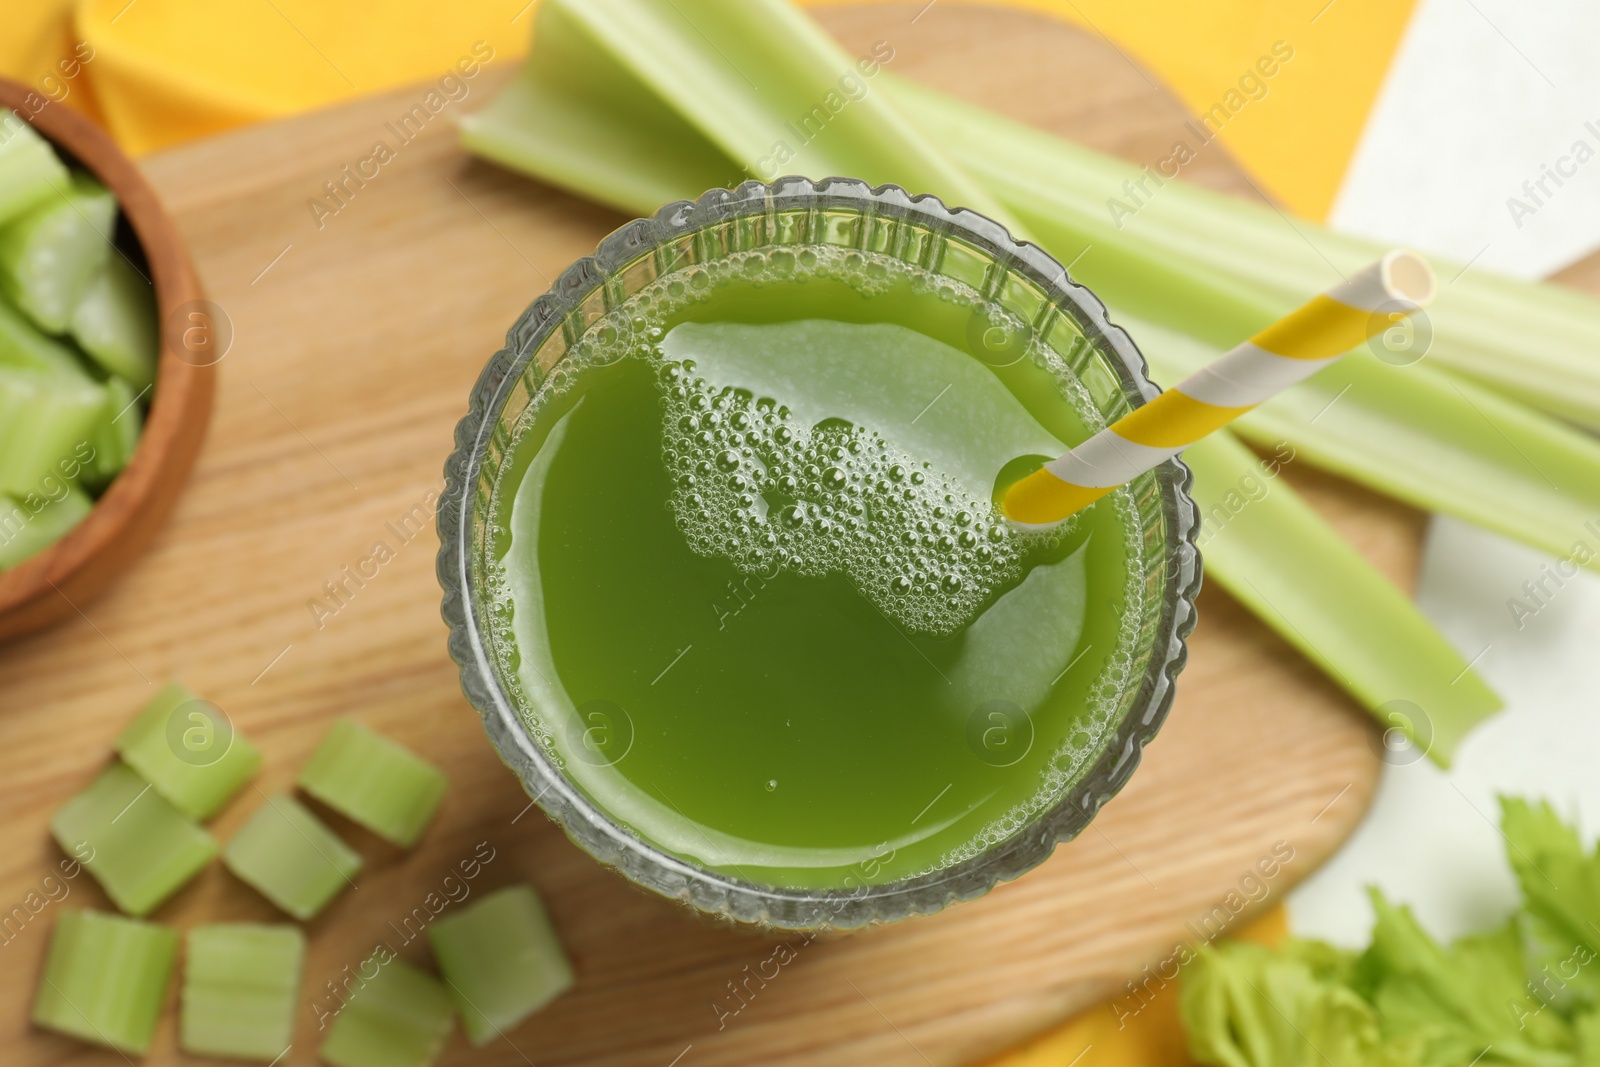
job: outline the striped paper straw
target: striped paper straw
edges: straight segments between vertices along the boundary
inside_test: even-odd
[[[1041,526],[1061,521],[1282,391],[1308,377],[1393,324],[1397,315],[1406,315],[1430,303],[1437,288],[1432,270],[1422,256],[1396,249],[1245,342],[1009,488],[1000,502],[1005,515],[1020,526]]]

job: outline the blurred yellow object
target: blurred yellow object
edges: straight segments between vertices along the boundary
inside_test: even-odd
[[[1179,1067],[1192,1064],[1178,1013],[1178,992],[1175,988],[1162,990],[1133,1015],[1120,1015],[1111,1004],[1100,1005],[1079,1015],[1017,1049],[983,1063],[981,1067]],[[1287,936],[1287,918],[1283,907],[1277,906],[1237,934],[1237,938],[1273,946]]]
[[[51,77],[70,91],[62,102],[102,116],[120,143],[136,155],[241,125],[321,107],[358,95],[442,77],[480,42],[498,61],[525,54],[534,6],[527,0],[482,0],[469,4],[442,4],[429,0],[371,0],[363,4],[284,0],[221,4],[187,0],[0,0],[0,73],[39,87]],[[1326,217],[1416,0],[1212,0],[1204,5],[1162,0],[978,0],[1048,13],[1104,36],[1167,83],[1209,131],[1282,203],[1309,219]],[[54,66],[82,42],[93,52],[80,77],[62,79]],[[863,2],[859,0],[800,0],[813,5]]]

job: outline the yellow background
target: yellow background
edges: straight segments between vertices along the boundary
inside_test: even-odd
[[[39,87],[79,39],[93,47],[94,57],[67,86],[67,103],[98,114],[127,149],[138,154],[244,124],[295,113],[371,92],[437,77],[480,40],[490,43],[500,61],[523,55],[533,15],[526,0],[485,0],[450,5],[431,0],[377,0],[344,4],[313,0],[0,0],[6,31],[0,38],[0,72]],[[1164,80],[1197,115],[1220,103],[1248,69],[1279,40],[1294,48],[1294,58],[1269,82],[1272,107],[1248,106],[1226,125],[1221,138],[1266,191],[1303,216],[1321,220],[1327,213],[1415,0],[970,0],[1025,8],[1062,18],[1105,36]],[[817,4],[858,0],[805,0]]]

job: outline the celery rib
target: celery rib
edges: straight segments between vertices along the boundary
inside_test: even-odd
[[[222,860],[229,870],[291,916],[307,922],[346,887],[362,865],[360,857],[310,811],[285,793],[270,797],[224,847]]]
[[[340,1009],[318,1054],[330,1067],[426,1067],[438,1057],[454,1025],[455,1005],[443,984],[426,973],[392,957],[377,955],[362,963],[360,982]]]
[[[57,500],[38,498],[19,500],[0,493],[0,573],[16,566],[59,541],[90,513],[94,504],[89,497],[77,488],[68,486]]]
[[[203,821],[215,815],[249,780],[261,764],[261,753],[241,734],[234,730],[226,715],[181,684],[173,681],[163,688],[121,733],[114,744],[119,756],[171,804],[190,818]]]
[[[237,924],[201,925],[187,933],[187,954],[181,1000],[180,1045],[188,1053],[272,1062],[290,1045],[305,949],[305,935],[294,925]]]
[[[139,1055],[147,1052],[165,997],[177,948],[178,933],[160,925],[87,910],[65,909],[56,922],[31,1017],[35,1024],[88,1042]]]
[[[539,11],[534,55],[514,81],[474,117],[463,137],[468,146],[543,179],[636,213],[649,214],[664,200],[697,197],[715,174],[726,184],[741,177],[741,166],[701,127],[718,122],[713,100],[677,113],[610,35],[626,31],[577,21],[567,0],[546,0]],[[1299,596],[1245,597],[1244,602],[1285,639],[1304,650],[1371,711],[1394,699],[1415,699],[1443,721],[1433,755],[1444,760],[1456,735],[1498,706],[1498,702],[1412,605],[1364,560],[1344,548],[1334,533],[1307,508],[1270,504],[1249,526],[1300,530],[1305,538],[1265,538],[1248,552],[1218,547],[1205,558],[1208,573],[1234,590],[1288,588],[1300,574],[1326,574],[1330,581],[1309,584]],[[1109,268],[1090,283],[1115,282],[1116,294],[1103,291],[1117,321],[1128,321],[1142,345],[1154,335],[1122,313],[1117,297],[1132,299],[1142,311],[1158,310],[1165,300],[1230,344],[1271,320],[1271,308],[1260,293],[1222,278],[1203,285],[1144,242],[1111,240]],[[1204,512],[1252,467],[1231,437],[1221,435],[1197,454],[1212,476],[1197,480],[1195,499]],[[1391,448],[1379,458],[1343,466],[1346,474],[1405,494],[1429,477],[1425,465]],[[1339,412],[1271,440],[1289,439],[1312,460],[1322,460],[1357,433],[1374,431]],[[1011,206],[1032,223],[1048,222],[1044,241],[1064,263],[1082,249],[1084,232],[1018,201]],[[1499,454],[1484,456],[1481,437],[1459,435],[1429,452],[1428,463],[1464,448],[1462,467],[1513,478]],[[1350,610],[1345,589],[1365,589],[1397,611],[1393,628],[1380,634]],[[653,154],[647,178],[636,177],[637,161],[624,146],[665,136],[671,148]],[[1438,419],[1471,411],[1464,399],[1438,399],[1440,375],[1430,373],[1427,398]],[[1518,503],[1529,510],[1524,533],[1551,519],[1550,500],[1522,491]],[[1127,166],[1067,145],[1102,176],[1121,174]],[[814,95],[827,81],[826,72],[813,68],[785,75],[808,83]],[[830,168],[813,173],[848,173],[853,161],[846,153],[829,157]],[[1522,427],[1528,439],[1552,440],[1546,423]],[[1485,518],[1492,507],[1479,492],[1463,498]],[[1157,363],[1159,378],[1176,381],[1175,359]],[[885,73],[882,86],[897,100],[902,86]],[[1314,423],[1331,421],[1338,435],[1318,437]],[[751,8],[788,11],[778,0],[758,0]],[[1010,168],[1011,159],[996,151],[989,169]],[[1444,672],[1462,681],[1441,694],[1440,675]],[[692,16],[712,8],[679,3],[679,11]],[[946,129],[926,126],[942,145],[951,140]],[[892,169],[886,177],[920,189],[913,180]],[[1038,171],[1024,159],[1014,165],[1025,177]],[[1400,407],[1422,389],[1388,399]],[[1575,500],[1585,481],[1577,476],[1568,495]],[[1323,399],[1317,379],[1303,393]],[[1394,478],[1395,464],[1409,472],[1405,481]],[[991,212],[987,197],[970,205]],[[767,117],[776,127],[784,120],[775,111]],[[1301,635],[1325,633],[1313,643]],[[1262,427],[1265,414],[1246,426]],[[1274,492],[1288,500],[1285,485]],[[1582,476],[1587,460],[1573,468]]]
[[[138,917],[149,913],[189,881],[216,855],[216,844],[208,833],[173,807],[132,770],[120,762],[108,767],[81,793],[69,800],[50,820],[54,839],[68,854],[79,857],[119,909]]]
[[[437,811],[447,787],[447,779],[439,769],[397,743],[348,718],[341,718],[331,727],[299,776],[299,787],[318,800],[394,844],[408,848],[415,844]]]
[[[68,179],[68,172],[55,153],[51,145],[13,110],[0,111],[0,226],[39,204]]]
[[[536,891],[524,884],[496,891],[461,912],[428,927],[429,944],[461,1012],[465,1031],[472,1045],[480,1047],[498,1038],[571,987],[574,973]]]
[[[53,194],[0,229],[0,291],[49,334],[65,333],[77,305],[93,278],[104,268],[111,251],[110,241],[117,209],[113,196],[90,176],[76,172],[67,182],[53,186]]]

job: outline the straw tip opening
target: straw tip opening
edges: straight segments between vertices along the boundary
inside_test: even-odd
[[[1435,274],[1426,259],[1419,254],[1407,249],[1396,249],[1386,253],[1381,262],[1381,273],[1384,286],[1391,298],[1407,302],[1419,308],[1431,303],[1437,292],[1437,282]]]

